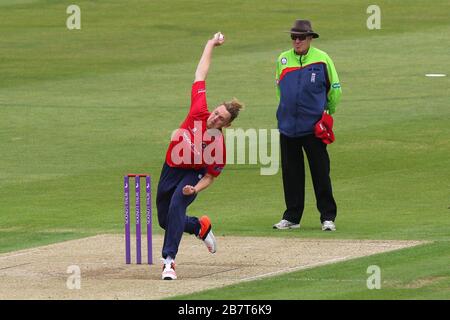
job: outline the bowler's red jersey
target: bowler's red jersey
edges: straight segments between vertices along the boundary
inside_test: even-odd
[[[210,135],[207,131],[207,120],[211,114],[208,110],[206,98],[206,85],[205,81],[197,81],[192,85],[190,110],[186,118],[174,135],[166,153],[166,163],[171,167],[187,168],[198,170],[202,168],[207,168],[207,173],[217,177],[223,169],[226,163],[226,152],[224,140],[222,132],[218,130],[214,130]]]

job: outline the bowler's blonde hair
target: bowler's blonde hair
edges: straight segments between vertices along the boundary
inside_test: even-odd
[[[225,106],[225,107],[228,112],[230,113],[231,117],[229,121],[230,124],[239,114],[239,111],[243,109],[245,107],[244,106],[240,101],[235,98],[234,98],[230,101],[221,103]]]

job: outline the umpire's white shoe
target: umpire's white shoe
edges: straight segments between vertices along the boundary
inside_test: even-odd
[[[336,229],[336,227],[333,221],[324,221],[322,224],[322,231],[335,231]]]
[[[281,221],[276,224],[273,225],[273,229],[278,229],[282,230],[287,229],[291,229],[300,228],[300,224],[296,224],[284,219],[281,220]]]
[[[173,262],[171,263],[165,263],[163,264],[162,279],[165,280],[176,280],[177,278],[175,270],[175,263]]]

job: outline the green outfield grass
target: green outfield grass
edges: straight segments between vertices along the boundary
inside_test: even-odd
[[[0,0],[0,200],[0,253],[102,233],[119,233],[123,231],[122,177],[125,172],[151,172],[155,190],[171,133],[185,117],[195,68],[207,38],[220,29],[227,38],[227,43],[215,51],[208,81],[208,100],[211,107],[234,96],[246,103],[246,109],[234,124],[234,128],[276,128],[275,114],[277,106],[274,84],[275,60],[281,51],[291,47],[286,32],[297,17],[310,18],[320,38],[313,43],[333,58],[342,83],[343,97],[335,115],[336,142],[329,147],[334,193],[338,205],[337,232],[322,233],[309,178],[307,182],[307,202],[301,229],[287,232],[273,231],[270,226],[280,219],[284,206],[281,175],[261,176],[259,165],[228,165],[214,185],[199,196],[190,209],[192,215],[208,214],[213,222],[216,235],[227,235],[343,239],[393,239],[430,240],[434,243],[415,248],[373,256],[184,297],[190,299],[449,299],[450,205],[450,135],[449,78],[426,78],[425,73],[450,73],[448,46],[450,38],[449,1],[434,1],[432,7],[426,0],[378,1],[382,14],[382,30],[369,31],[366,27],[368,1],[222,1],[76,1],[81,9],[82,29],[70,31],[66,29],[66,9],[73,1],[24,1]],[[365,286],[367,265],[380,265],[384,276],[382,290],[368,290]],[[161,232],[154,218],[154,233]]]
[[[230,286],[225,289],[218,289],[206,291],[193,295],[176,297],[176,299],[221,299],[225,300],[246,299],[338,299],[448,299],[450,294],[450,271],[448,267],[450,256],[447,243],[440,242],[430,245],[424,245],[417,248],[401,250],[396,252],[381,254],[340,263],[287,274],[269,279],[253,281]],[[367,279],[373,274],[367,271],[369,266],[379,266],[381,273],[381,280],[380,289],[368,289]],[[369,279],[369,284],[374,284]]]

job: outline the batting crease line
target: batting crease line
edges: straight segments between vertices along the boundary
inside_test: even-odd
[[[241,281],[250,281],[262,278],[269,277],[275,275],[280,274],[306,269],[331,263],[345,260],[349,258],[348,256],[345,257],[337,258],[313,264],[302,266],[293,267],[264,274],[251,277],[247,278],[241,279]]]
[[[209,276],[218,274],[227,272],[237,270],[241,268],[238,267],[236,268],[234,268],[220,271],[212,273],[210,273],[205,275],[194,277],[189,277],[193,279],[197,279],[207,277]]]
[[[24,264],[20,264],[12,266],[1,268],[0,269],[0,270],[4,270],[17,267],[27,265],[33,264],[31,263],[22,263]]]
[[[25,252],[21,253],[13,254],[2,256],[0,256],[0,260],[3,259],[8,259],[8,258],[20,256],[25,255],[30,253],[34,253],[35,250],[31,251],[33,252]]]

